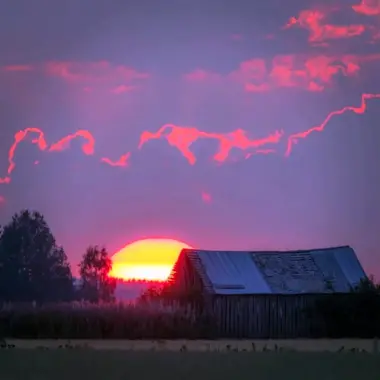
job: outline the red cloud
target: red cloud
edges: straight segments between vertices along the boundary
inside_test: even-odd
[[[207,132],[196,127],[189,127],[170,124],[164,125],[155,132],[145,131],[141,133],[140,138],[139,149],[150,140],[166,139],[169,145],[179,150],[190,164],[195,164],[197,159],[191,148],[192,144],[201,139],[209,139],[218,141],[218,149],[212,158],[217,162],[221,163],[227,160],[232,149],[237,148],[244,152],[247,159],[254,154],[271,154],[276,153],[276,145],[281,141],[286,141],[286,147],[285,156],[289,156],[296,143],[314,133],[324,131],[331,119],[348,112],[359,114],[365,113],[369,99],[380,99],[380,94],[368,94],[362,94],[360,106],[346,106],[329,113],[320,124],[286,136],[284,131],[277,131],[260,138],[249,138],[244,130],[238,129],[227,133]],[[34,127],[17,132],[14,137],[14,141],[8,152],[8,166],[7,175],[0,179],[0,183],[8,185],[11,181],[11,175],[15,167],[14,156],[18,145],[30,134],[34,138],[30,141],[42,151],[53,152],[60,151],[66,148],[72,139],[80,138],[85,140],[82,146],[83,153],[87,155],[94,155],[95,139],[89,131],[81,130],[66,136],[55,143],[48,145],[41,129]],[[115,162],[103,157],[101,161],[112,166],[125,167],[128,163],[130,153],[126,153]],[[207,194],[203,199],[207,202]]]
[[[101,158],[101,162],[103,162],[111,166],[116,167],[124,167],[128,166],[130,157],[130,152],[127,152],[127,153],[121,156],[120,157],[117,161],[114,161],[109,158],[105,157]]]
[[[274,57],[272,61],[267,61],[263,59],[252,59],[241,63],[238,69],[223,78],[219,74],[198,70],[189,74],[185,75],[185,80],[192,82],[212,83],[217,80],[229,80],[241,84],[246,92],[261,92],[283,87],[296,87],[311,91],[321,91],[332,84],[334,77],[340,74],[347,76],[355,75],[360,70],[358,57],[352,56],[348,56],[339,57],[322,55],[318,56],[310,57],[298,55],[283,55]]]
[[[347,38],[361,35],[365,32],[366,28],[365,26],[360,24],[344,25],[335,25],[327,22],[327,17],[328,13],[320,10],[302,10],[298,17],[292,17],[285,26],[285,29],[297,26],[305,29],[309,31],[309,42],[316,44],[326,44],[327,40]]]
[[[176,147],[191,165],[196,164],[196,157],[190,149],[191,145],[199,139],[210,139],[219,141],[219,148],[213,159],[218,162],[224,162],[229,156],[230,152],[234,147],[245,151],[262,149],[264,146],[278,143],[284,135],[284,131],[276,131],[266,137],[254,139],[249,138],[244,130],[240,129],[235,130],[229,133],[211,133],[200,130],[195,127],[188,127],[171,124],[164,124],[158,131],[154,132],[144,131],[140,136],[140,142],[138,148],[141,149],[148,141],[165,138],[171,146]]]
[[[360,4],[356,5],[353,5],[352,8],[355,12],[368,16],[373,16],[380,15],[380,1],[378,0],[361,0]]]

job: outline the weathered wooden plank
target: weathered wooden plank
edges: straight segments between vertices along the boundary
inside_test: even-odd
[[[215,295],[213,302],[213,306],[215,322],[217,327],[217,333],[219,337],[249,338],[264,339],[268,338],[277,339],[283,338],[312,337],[313,331],[310,316],[305,313],[305,308],[309,307],[315,300],[316,295],[259,295],[229,296]]]

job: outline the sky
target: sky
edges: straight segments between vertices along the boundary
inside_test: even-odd
[[[380,1],[309,1],[189,0],[64,0],[3,0],[0,5],[0,222],[5,224],[14,213],[24,208],[43,212],[59,244],[63,245],[74,269],[88,244],[105,245],[111,253],[137,239],[158,237],[173,238],[202,249],[250,250],[301,249],[349,244],[355,249],[366,271],[380,277],[380,148],[380,78],[378,71],[380,60]]]

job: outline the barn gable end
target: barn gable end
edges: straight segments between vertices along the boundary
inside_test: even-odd
[[[188,293],[190,291],[198,291],[205,292],[205,283],[208,279],[201,279],[200,275],[201,271],[197,269],[195,265],[191,261],[191,255],[181,252],[177,261],[174,266],[172,271],[169,277],[168,282],[171,286],[175,293],[180,294]],[[211,290],[210,286],[206,291],[207,293]]]

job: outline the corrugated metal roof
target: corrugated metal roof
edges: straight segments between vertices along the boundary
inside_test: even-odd
[[[326,281],[328,281],[333,289],[338,292],[346,292],[350,290],[350,283],[344,274],[340,265],[337,261],[335,257],[335,250],[328,251],[324,250],[320,251],[311,252],[311,256],[316,264],[320,269],[321,273]]]
[[[267,283],[251,258],[251,257],[243,252],[226,252],[196,251],[199,257],[206,273],[212,284],[215,292],[219,294],[235,294],[258,293],[272,293]]]
[[[349,249],[345,250],[341,249],[334,249],[334,256],[341,268],[346,278],[351,285],[354,286],[358,285],[363,278],[366,278],[366,275],[353,249]]]
[[[357,285],[361,278],[366,277],[353,249],[348,246],[324,249],[306,250],[301,251],[269,252],[213,251],[184,249],[183,253],[188,256],[210,291],[217,294],[284,294],[326,292],[344,292],[349,291],[350,287]]]

